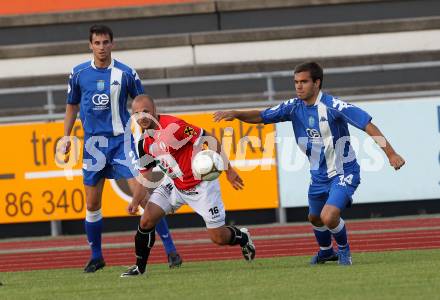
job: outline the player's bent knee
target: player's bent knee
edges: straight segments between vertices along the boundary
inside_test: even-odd
[[[141,218],[140,221],[140,227],[143,229],[148,229],[153,228],[156,224],[149,216],[144,214]]]
[[[309,213],[308,218],[309,222],[313,224],[314,226],[321,227],[324,225],[320,217],[319,216],[311,215]]]
[[[153,227],[159,222],[161,218],[165,216],[165,212],[164,211],[161,207],[156,204],[149,202],[148,202],[146,206],[143,214],[141,217],[140,224],[141,228],[146,229],[152,228]]]
[[[321,219],[323,224],[329,228],[333,228],[337,226],[339,222],[340,217],[339,214],[330,212],[328,213],[321,214]]]

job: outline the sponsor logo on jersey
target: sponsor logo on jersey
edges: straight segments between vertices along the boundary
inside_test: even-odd
[[[313,128],[307,128],[306,131],[309,138],[309,141],[313,144],[322,144],[322,139],[320,134],[319,131]]]
[[[116,80],[114,80],[111,85],[114,86],[120,85],[120,83]]]
[[[106,105],[109,103],[110,99],[108,95],[106,94],[96,94],[92,96],[92,101],[95,106],[93,109],[96,110],[104,110],[110,108]]]
[[[97,83],[97,90],[100,91],[104,91],[105,87],[105,81],[103,80],[98,80]]]

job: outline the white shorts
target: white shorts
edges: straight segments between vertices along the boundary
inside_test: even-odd
[[[164,210],[166,214],[176,212],[182,205],[187,204],[198,214],[204,219],[207,228],[217,228],[225,225],[225,211],[221,196],[220,187],[218,179],[211,181],[202,181],[200,184],[189,190],[180,190],[176,188],[172,180],[166,176],[163,181],[151,194],[149,201],[159,206]]]

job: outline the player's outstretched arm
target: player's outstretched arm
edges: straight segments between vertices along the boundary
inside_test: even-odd
[[[365,132],[371,136],[375,141],[382,149],[388,158],[391,166],[396,170],[398,170],[405,164],[405,160],[398,154],[395,151],[391,145],[388,141],[384,136],[377,126],[370,122],[365,128]]]
[[[237,119],[247,123],[252,123],[254,124],[263,122],[261,115],[261,112],[257,110],[245,111],[238,111],[233,110],[229,111],[219,111],[215,112],[213,117],[215,122],[218,122],[222,120],[228,121],[232,121],[235,119]]]

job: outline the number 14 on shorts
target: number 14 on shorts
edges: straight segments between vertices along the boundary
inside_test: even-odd
[[[340,182],[339,181],[338,185],[345,186],[346,186],[346,182],[347,183],[351,185],[353,180],[353,174],[350,174],[346,176],[342,175],[339,176]]]

